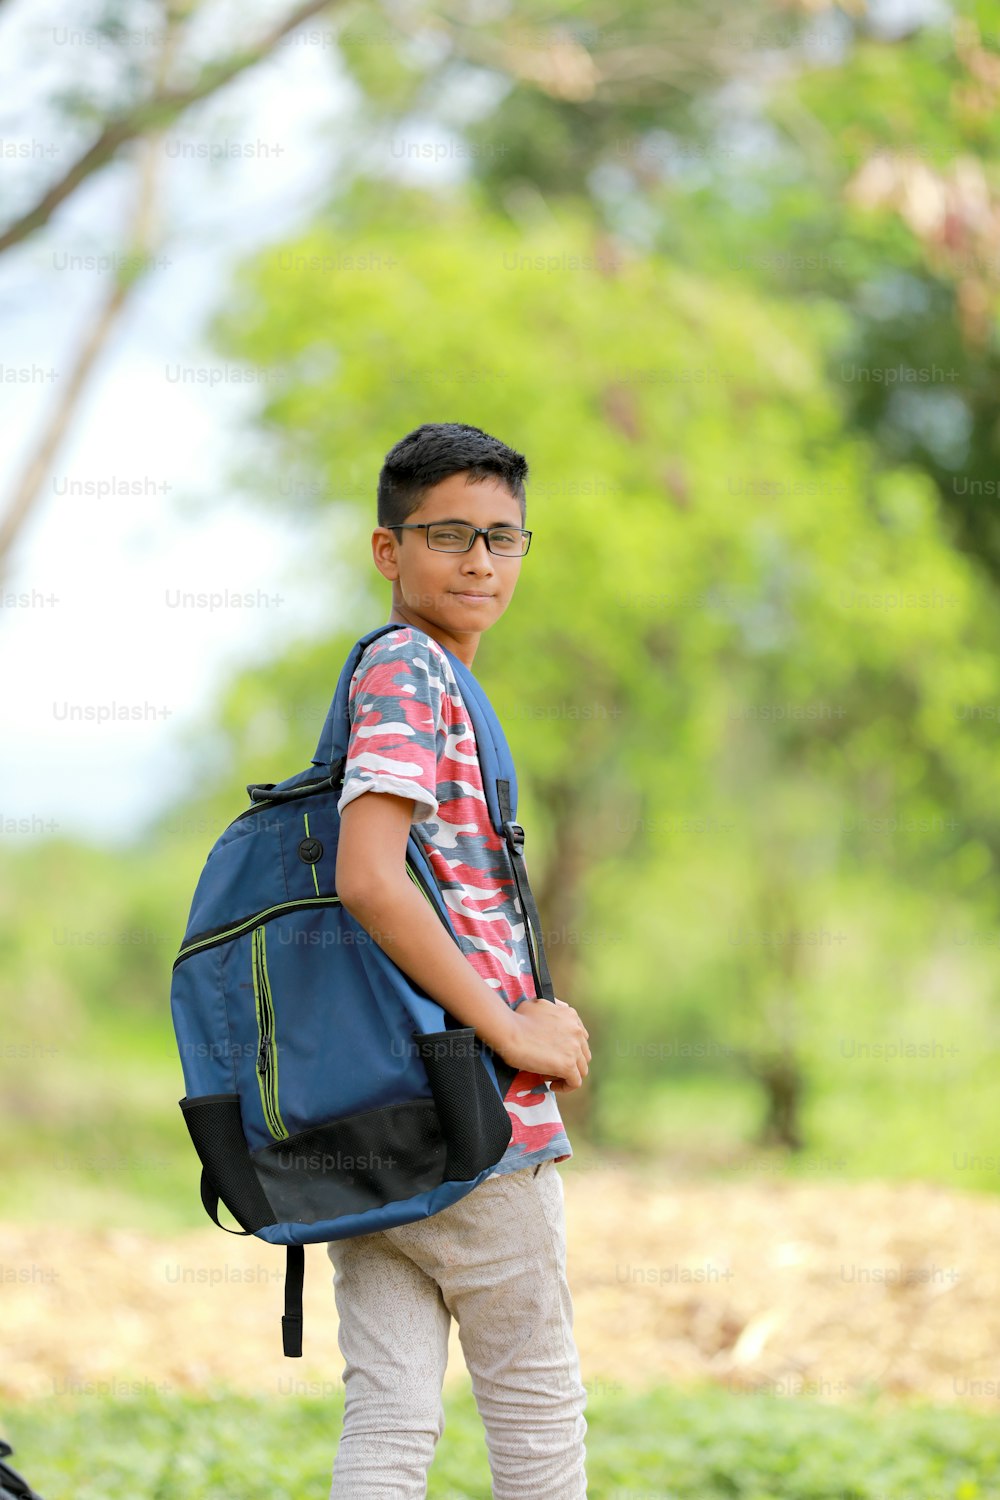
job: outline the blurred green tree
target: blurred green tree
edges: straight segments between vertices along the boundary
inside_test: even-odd
[[[823,368],[824,309],[810,319],[780,296],[749,295],[738,273],[706,279],[601,238],[585,212],[568,210],[529,234],[468,202],[409,191],[388,199],[362,183],[312,232],[249,259],[214,330],[219,349],[269,372],[252,453],[240,480],[263,503],[304,519],[340,630],[327,655],[327,687],[350,639],[387,615],[387,593],[369,555],[375,476],[386,448],[421,420],[468,419],[506,438],[530,456],[529,521],[537,533],[510,615],[484,639],[475,664],[507,725],[522,778],[525,817],[539,830],[543,856],[532,854],[558,991],[600,1019],[597,1041],[631,1028],[671,1024],[671,957],[637,941],[654,911],[669,926],[660,891],[671,818],[741,813],[710,874],[718,890],[698,916],[699,990],[721,985],[715,1021],[768,1095],[765,1135],[796,1145],[803,1080],[800,1029],[816,994],[817,954],[800,934],[830,932],[830,893],[856,873],[863,826],[881,812],[932,808],[941,828],[886,860],[893,878],[961,882],[977,892],[1000,831],[981,789],[991,780],[981,735],[955,718],[955,654],[986,692],[996,680],[988,645],[997,609],[947,543],[929,484],[916,471],[882,474],[864,445],[844,436]],[[311,733],[274,739],[278,760],[312,755]],[[235,746],[247,729],[234,698],[225,726]],[[596,1088],[566,1102],[596,1108]],[[619,884],[630,900],[607,900]]]

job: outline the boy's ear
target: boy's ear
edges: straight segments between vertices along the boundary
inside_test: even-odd
[[[397,560],[398,544],[395,536],[390,530],[374,531],[372,535],[372,553],[375,566],[389,582],[399,577],[399,565]]]

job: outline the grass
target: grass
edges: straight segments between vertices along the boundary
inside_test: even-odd
[[[587,1409],[589,1500],[842,1500],[996,1500],[1000,1495],[1000,1431],[992,1414],[920,1403],[894,1404],[876,1397],[844,1407],[814,1399],[732,1391],[708,1385],[624,1393],[607,1387],[590,1393]],[[326,1496],[343,1413],[343,1392],[329,1399],[290,1397],[267,1401],[221,1392],[217,1399],[151,1394],[135,1398],[80,1397],[24,1403],[9,1410],[3,1431],[16,1448],[14,1459],[46,1500],[104,1500],[112,1494],[134,1500],[184,1500],[209,1493],[216,1500],[320,1500]],[[430,1472],[428,1500],[489,1500],[491,1492],[483,1431],[469,1386],[449,1392],[445,1402],[446,1426]]]

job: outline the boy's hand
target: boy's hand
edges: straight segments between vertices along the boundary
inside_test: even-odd
[[[537,1073],[550,1081],[553,1092],[568,1092],[580,1087],[588,1072],[591,1053],[588,1043],[589,1033],[573,1007],[557,998],[554,1003],[544,998],[527,999],[511,1012],[511,1037],[500,1053],[511,1066]]]

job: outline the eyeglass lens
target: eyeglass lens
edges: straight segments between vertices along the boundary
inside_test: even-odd
[[[469,549],[474,533],[473,527],[454,523],[443,523],[429,528],[427,533],[429,545],[436,550],[460,552]],[[504,555],[521,555],[525,551],[528,538],[517,529],[495,528],[488,532],[488,550]]]

